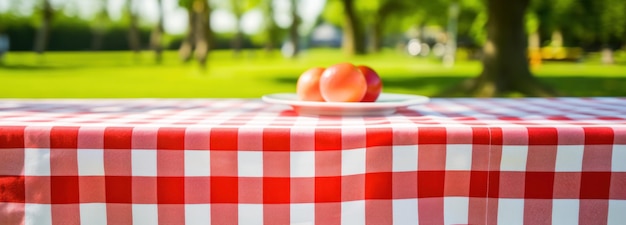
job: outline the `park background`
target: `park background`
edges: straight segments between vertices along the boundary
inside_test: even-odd
[[[354,0],[21,0],[0,0],[0,98],[230,98],[256,98],[274,92],[295,92],[296,79],[305,70],[314,66],[326,67],[342,61],[368,65],[378,71],[384,83],[384,92],[407,93],[433,97],[612,96],[626,96],[626,1],[621,0]]]

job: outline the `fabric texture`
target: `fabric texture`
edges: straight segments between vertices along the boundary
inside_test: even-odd
[[[626,218],[626,98],[584,98],[454,99],[434,98],[430,103],[401,109],[396,114],[382,117],[331,117],[299,116],[288,106],[268,104],[254,99],[137,99],[63,100],[0,100],[0,224],[342,224],[623,224]]]

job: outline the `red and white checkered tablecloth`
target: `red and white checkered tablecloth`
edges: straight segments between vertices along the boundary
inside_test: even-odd
[[[429,103],[400,110],[397,114],[383,117],[322,117],[298,116],[288,106],[267,104],[255,99],[236,99],[0,100],[0,224],[280,224],[575,224],[626,224],[626,98],[435,99]]]

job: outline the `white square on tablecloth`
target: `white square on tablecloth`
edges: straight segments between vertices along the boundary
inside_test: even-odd
[[[157,176],[157,150],[131,150],[131,167],[133,176]]]
[[[578,224],[579,212],[579,200],[575,199],[554,199],[552,206],[552,225],[565,225]]]
[[[469,201],[469,197],[444,197],[444,224],[468,224]]]
[[[238,169],[238,175],[241,177],[263,177],[263,151],[238,151],[238,163],[237,161]]]
[[[132,211],[133,225],[151,225],[158,224],[158,206],[155,204],[132,204]]]
[[[626,172],[626,145],[614,145],[613,147],[612,156],[611,171],[614,172]]]
[[[608,221],[607,225],[623,225],[626,221],[626,200],[609,200],[608,213]]]
[[[184,166],[185,176],[210,176],[210,151],[198,150],[184,150]]]
[[[98,225],[107,225],[107,218],[106,203],[81,203],[79,207],[80,209],[80,220],[81,224]]]
[[[211,223],[211,209],[210,204],[186,204],[185,207],[185,223],[188,225],[206,225]]]
[[[103,149],[78,149],[77,152],[78,174],[82,176],[104,176],[104,164]]]
[[[51,210],[51,204],[38,204],[26,203],[25,206],[24,225],[52,225]]]
[[[392,148],[392,169],[394,172],[409,171],[417,171],[418,165],[418,145],[397,145],[399,146],[394,145]]]
[[[523,225],[524,211],[524,199],[499,199],[498,203],[498,207],[497,224],[516,225]]]
[[[345,150],[341,151],[341,174],[346,175],[365,174],[366,170],[366,150],[363,148],[357,148],[359,149]]]
[[[353,201],[341,202],[341,225],[365,225],[365,203],[364,199],[359,201]]]
[[[445,166],[446,170],[462,170],[466,171],[471,170],[472,162],[472,144],[448,144],[446,148],[446,164]]]
[[[25,148],[24,169],[24,174],[28,176],[48,176],[51,174],[50,159],[50,149],[46,148]]]
[[[557,151],[555,167],[555,172],[580,172],[582,169],[582,164],[584,149],[584,145],[557,145]]]
[[[502,151],[500,171],[525,171],[527,162],[528,146],[522,146],[506,145],[502,147]]]
[[[307,225],[311,225],[315,224],[315,204],[311,203],[292,203],[294,204],[290,204],[290,224]]]
[[[290,154],[290,177],[315,177],[315,151],[291,151]]]
[[[417,225],[419,220],[418,215],[418,204],[417,199],[392,199],[393,217],[393,224],[400,225],[407,225],[412,224]]]
[[[238,223],[241,224],[248,224],[253,225],[257,224],[262,225],[264,220],[263,215],[263,205],[261,204],[238,204]]]

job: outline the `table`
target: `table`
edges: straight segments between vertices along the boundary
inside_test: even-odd
[[[343,224],[623,224],[626,220],[626,98],[524,98],[506,99],[434,98],[430,103],[402,109],[393,115],[381,117],[326,117],[298,116],[289,106],[268,104],[256,99],[166,99],[0,100],[0,224]]]

